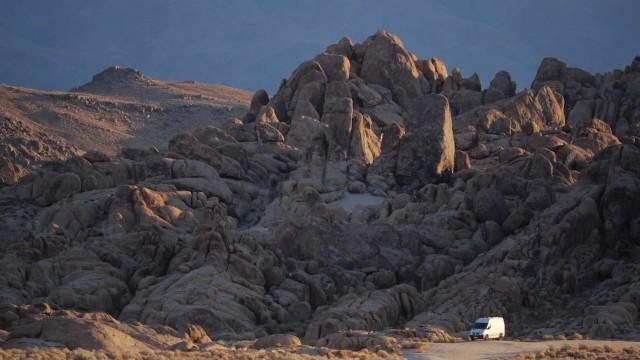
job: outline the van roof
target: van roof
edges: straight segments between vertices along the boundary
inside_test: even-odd
[[[478,322],[483,323],[487,322],[487,323],[492,319],[501,319],[502,321],[502,317],[485,317],[483,318],[479,318],[475,321]]]

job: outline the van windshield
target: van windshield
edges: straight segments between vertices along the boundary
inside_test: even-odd
[[[477,322],[473,325],[473,329],[486,329],[488,324],[489,323],[483,322]]]

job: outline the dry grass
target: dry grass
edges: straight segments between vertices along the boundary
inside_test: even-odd
[[[629,346],[625,347],[612,345],[598,345],[592,346],[585,344],[578,344],[576,345],[564,345],[560,347],[549,346],[546,350],[535,353],[525,353],[507,359],[514,360],[561,359],[578,359],[609,360],[618,359],[623,360],[640,359],[640,347],[633,347]]]
[[[402,349],[407,349],[418,352],[426,352],[429,348],[429,342],[425,341],[424,339],[418,338],[408,338],[404,339],[398,340]]]
[[[61,360],[108,360],[112,359],[153,360],[158,359],[163,360],[186,359],[192,360],[209,359],[230,360],[234,359],[245,360],[255,360],[259,359],[268,360],[321,359],[351,359],[366,360],[389,359],[402,359],[399,355],[381,350],[374,352],[365,349],[361,351],[335,350],[323,348],[304,347],[257,350],[245,347],[235,348],[216,346],[215,348],[204,351],[183,352],[179,351],[159,351],[151,353],[127,354],[113,354],[101,350],[93,351],[81,349],[74,350],[53,348],[5,349],[0,349],[0,360],[42,360],[46,359]]]

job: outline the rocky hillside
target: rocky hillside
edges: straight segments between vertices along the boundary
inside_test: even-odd
[[[382,30],[358,45],[345,38],[298,67],[273,96],[259,90],[254,96],[244,117],[174,135],[164,151],[126,150],[115,156],[95,151],[50,164],[11,187],[2,188],[0,234],[0,328],[7,330],[1,347],[115,348],[101,335],[106,325],[144,344],[138,351],[170,350],[181,339],[194,351],[210,350],[209,339],[235,341],[285,333],[295,335],[316,348],[388,349],[407,339],[451,340],[447,334],[464,330],[479,316],[505,316],[510,336],[578,335],[599,338],[638,338],[640,285],[640,56],[623,70],[593,75],[550,58],[543,60],[530,89],[518,93],[508,71],[499,72],[485,90],[476,75],[465,78],[457,68],[449,73],[441,59],[417,59],[398,38]],[[88,332],[86,339],[58,334],[51,327],[68,322]],[[299,339],[289,336],[284,343],[295,346]]]
[[[166,142],[178,132],[212,124],[218,124],[245,112],[251,96],[248,92],[219,85],[200,84],[193,82],[173,82],[154,80],[133,69],[117,67],[111,67],[96,75],[91,82],[69,92],[50,92],[4,85],[0,86],[0,182],[12,183],[39,166],[44,161],[68,159],[90,150],[97,150],[113,156],[123,147],[146,148],[155,147],[161,149],[166,148]]]

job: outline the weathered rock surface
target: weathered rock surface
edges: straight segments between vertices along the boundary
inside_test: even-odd
[[[457,68],[449,75],[442,60],[418,60],[391,33],[379,32],[358,45],[345,38],[295,70],[272,97],[259,90],[246,117],[175,134],[166,151],[125,148],[116,156],[93,152],[52,163],[0,191],[0,330],[8,332],[0,343],[3,348],[51,347],[114,352],[182,351],[193,354],[229,348],[211,343],[220,339],[251,347],[254,352],[284,351],[301,355],[301,339],[318,346],[312,351],[337,351],[324,348],[394,352],[403,336],[452,342],[446,331],[462,331],[479,316],[504,316],[513,336],[530,336],[554,327],[598,337],[632,337],[638,334],[640,227],[640,147],[635,135],[639,62],[612,74],[592,75],[550,59],[544,60],[531,89],[517,93],[508,73],[500,71],[484,92],[477,74],[464,78]]]

